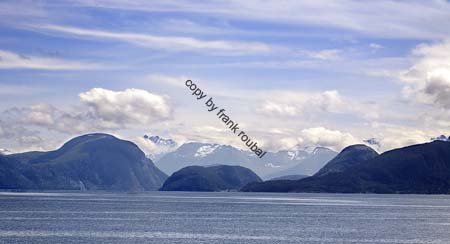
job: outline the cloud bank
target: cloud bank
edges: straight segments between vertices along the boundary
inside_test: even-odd
[[[406,97],[414,100],[417,102],[429,104],[446,109],[450,109],[450,40],[434,44],[422,44],[415,48],[412,53],[416,59],[415,64],[400,77],[406,84],[403,92]]]
[[[43,127],[49,130],[69,134],[89,132],[99,130],[113,130],[125,128],[134,125],[149,125],[154,123],[171,119],[173,110],[168,97],[151,93],[147,91],[138,89],[128,89],[121,91],[116,91],[100,88],[95,88],[79,94],[81,104],[75,107],[71,110],[62,110],[51,105],[42,103],[32,105],[27,107],[13,108],[4,111],[3,114],[8,121],[8,124],[19,124],[23,126],[34,126]],[[0,133],[7,133],[2,128]]]

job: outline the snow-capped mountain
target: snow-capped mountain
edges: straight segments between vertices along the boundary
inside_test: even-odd
[[[290,167],[285,168],[276,172],[266,175],[266,178],[273,178],[280,177],[288,175],[312,175],[319,171],[323,166],[337,155],[337,152],[327,148],[323,147],[317,147],[312,150],[302,159],[298,160],[297,164]]]
[[[440,136],[433,138],[431,138],[431,141],[437,141],[435,140],[446,141],[450,141],[450,136],[448,137],[444,135],[440,135]]]
[[[168,153],[175,150],[177,146],[177,143],[173,140],[169,138],[168,139],[160,137],[161,136],[151,136],[145,135],[140,139],[143,139],[143,143],[145,144],[146,148],[149,148],[150,154],[147,154],[147,157],[155,161],[159,159],[167,153]]]
[[[184,167],[194,165],[206,166],[211,165],[238,165],[249,168],[255,172],[260,176],[264,178],[280,176],[279,172],[283,172],[290,169],[289,174],[303,174],[312,175],[336,155],[337,153],[329,149],[320,147],[314,148],[308,148],[310,152],[302,150],[284,150],[276,152],[268,152],[263,159],[258,158],[252,152],[235,148],[228,145],[210,144],[204,143],[190,142],[182,145],[174,151],[166,154],[155,162],[158,167],[169,175],[178,170]]]
[[[194,156],[195,157],[205,157],[209,154],[213,153],[219,146],[219,145],[215,144],[217,145],[209,145],[201,146],[196,152]]]
[[[177,144],[174,140],[170,139],[166,139],[158,136],[152,136],[144,135],[144,139],[150,140],[152,142],[158,145],[172,147],[176,147],[177,145]]]

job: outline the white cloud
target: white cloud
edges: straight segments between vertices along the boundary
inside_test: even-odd
[[[94,88],[79,95],[82,105],[75,107],[71,110],[62,110],[48,104],[35,104],[27,107],[17,108],[11,108],[3,112],[3,115],[9,124],[19,124],[23,126],[37,126],[45,128],[49,130],[70,134],[91,132],[101,130],[113,130],[126,128],[132,125],[146,125],[170,119],[172,115],[172,108],[167,97],[150,93],[148,91],[136,89],[127,89],[123,91],[115,91],[99,88]],[[3,134],[7,132],[1,127],[0,132]]]
[[[65,133],[81,133],[91,131],[95,131],[98,127],[94,117],[88,115],[82,108],[80,111],[67,111],[61,110],[51,105],[41,103],[39,104],[35,104],[27,107],[15,108],[11,108],[3,112],[3,114],[7,119],[8,124],[19,124],[24,127],[29,126],[37,126],[45,128],[49,130]]]
[[[266,101],[261,107],[257,109],[258,112],[269,116],[295,116],[299,115],[299,114],[296,107],[286,104],[281,104],[269,101]]]
[[[86,92],[79,94],[81,101],[89,107],[90,111],[96,118],[100,119],[102,124],[116,125],[118,127],[122,127],[127,124],[147,124],[168,119],[172,116],[172,110],[167,97],[154,94],[144,90],[136,89],[127,89],[123,91],[114,91],[101,88],[94,88]]]
[[[105,66],[94,63],[85,63],[66,60],[61,59],[41,57],[35,56],[26,56],[0,49],[0,69],[33,69],[56,70],[84,70],[103,69],[107,67]]]
[[[383,131],[383,132],[376,136],[380,143],[380,150],[383,151],[390,150],[395,148],[399,148],[416,144],[428,142],[430,141],[431,136],[425,132],[419,129],[406,127],[402,126],[387,126]]]
[[[355,144],[359,142],[356,138],[353,137],[350,133],[342,132],[338,130],[332,130],[322,127],[315,127],[311,128],[305,129],[301,131],[301,137],[306,145],[314,145],[326,147],[339,151],[345,147],[349,145]]]
[[[51,25],[30,26],[33,28],[78,36],[116,40],[131,43],[140,46],[153,49],[162,49],[170,51],[194,51],[203,50],[216,51],[225,54],[238,54],[261,53],[265,53],[271,51],[271,48],[266,44],[258,42],[227,41],[223,40],[219,40],[207,41],[189,37],[173,36],[162,36],[147,34],[135,33],[115,32],[100,30],[86,29],[74,27]]]
[[[270,148],[268,149],[277,150],[283,150],[295,148],[298,144],[302,144],[304,139],[293,137],[292,136],[293,133],[290,133],[291,137],[278,137],[275,135],[270,135],[265,138],[263,138],[264,146]],[[275,140],[273,139],[276,138]]]
[[[408,70],[402,74],[400,78],[405,84],[403,94],[408,98],[420,103],[430,104],[441,108],[450,109],[450,40],[435,44],[424,44],[420,45],[413,50],[413,53],[417,59],[414,65]]]
[[[340,55],[342,51],[337,49],[325,49],[327,50],[322,50],[315,52],[311,52],[310,51],[309,56],[316,59],[327,60],[334,60],[339,59]]]
[[[42,148],[43,139],[39,135],[39,131],[30,130],[17,123],[9,123],[8,121],[4,121],[0,120],[0,139],[7,139],[8,150],[15,152],[21,151],[23,150],[16,150],[14,144],[20,144],[20,148],[22,149],[26,148],[30,150],[36,150]]]
[[[336,90],[330,90],[326,91],[310,93],[306,92],[297,92],[279,91],[273,92],[267,91],[273,99],[265,101],[256,109],[259,113],[270,117],[274,115],[298,118],[304,115],[324,113],[331,114],[352,114],[367,119],[375,119],[379,117],[378,108],[376,104],[365,103],[343,96]]]
[[[323,110],[327,112],[334,112],[336,113],[343,112],[349,107],[344,100],[340,95],[338,91],[334,90],[329,90],[331,91],[327,91],[323,92],[315,97],[312,102],[314,105],[314,103]]]
[[[54,123],[55,122],[53,117],[56,109],[53,107],[49,105],[45,104],[34,104],[36,105],[31,105],[25,116],[24,120],[28,123],[30,123],[38,125],[50,125]]]

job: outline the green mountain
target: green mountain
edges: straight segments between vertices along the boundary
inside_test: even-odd
[[[369,147],[365,145],[361,144],[352,145],[345,148],[335,157],[331,160],[321,169],[314,176],[324,176],[328,174],[333,173],[342,172],[354,166],[376,157],[379,155],[376,151]]]
[[[87,189],[92,190],[138,191],[147,190],[157,190],[163,183],[167,176],[155,166],[151,160],[146,158],[144,154],[134,143],[116,138],[107,134],[88,134],[70,140],[57,150],[48,152],[29,152],[4,156],[0,156],[0,188],[9,189],[67,190]]]
[[[211,166],[207,167],[197,166],[188,166],[172,174],[164,183],[160,190],[163,191],[214,191],[237,190],[251,182],[260,182],[262,181],[254,172],[247,168],[240,166],[217,165],[219,166]]]
[[[347,167],[342,167],[343,171],[337,172],[329,172],[323,175],[317,175],[296,181],[269,181],[261,183],[255,183],[249,184],[242,189],[242,191],[275,192],[315,192],[348,193],[400,193],[423,194],[450,194],[450,142],[442,141],[436,141],[429,143],[421,144],[393,150],[384,153],[371,159],[353,165],[345,161],[340,162]]]

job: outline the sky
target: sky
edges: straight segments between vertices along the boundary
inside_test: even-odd
[[[69,139],[82,134],[97,132],[109,133],[136,143],[148,154],[160,150],[143,138],[144,134],[172,138],[180,144],[191,141],[226,144],[245,149],[244,144],[194,97],[184,84],[188,78],[195,83],[236,121],[265,150],[272,151],[310,146],[323,146],[338,150],[352,144],[365,143],[380,152],[413,144],[427,142],[433,137],[450,134],[450,27],[450,2],[441,0],[423,1],[260,1],[256,0],[242,1],[89,1],[0,1],[0,150],[11,152],[56,149]]]

